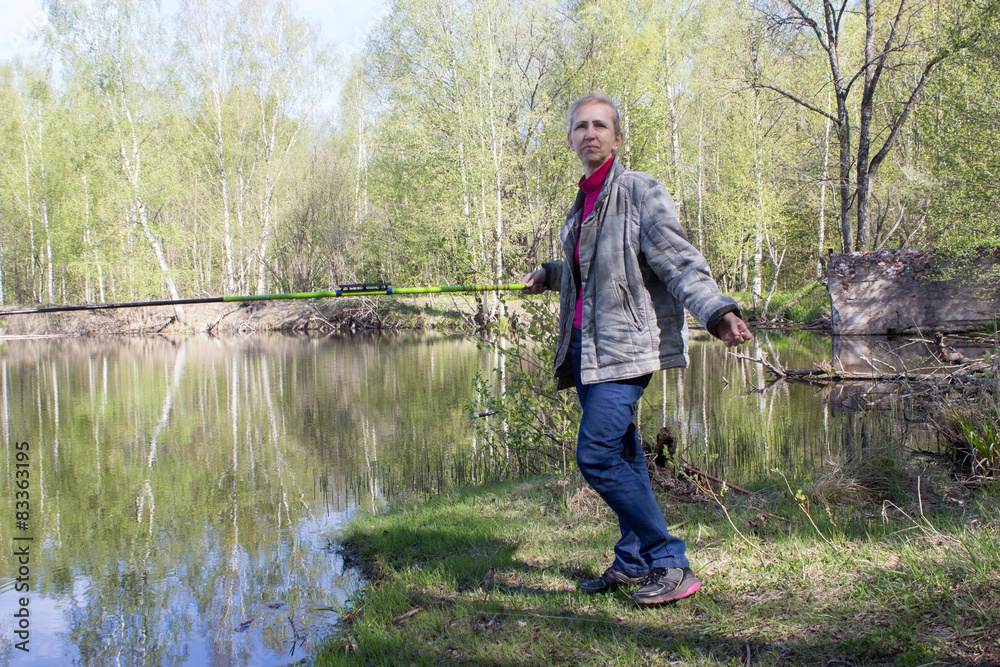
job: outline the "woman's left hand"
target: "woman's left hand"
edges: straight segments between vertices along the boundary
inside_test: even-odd
[[[737,346],[743,343],[751,340],[753,336],[745,322],[733,312],[729,312],[722,316],[716,328],[716,332],[718,336],[727,347]]]

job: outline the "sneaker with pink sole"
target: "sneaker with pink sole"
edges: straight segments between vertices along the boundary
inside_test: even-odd
[[[643,581],[641,587],[633,593],[633,598],[638,605],[649,606],[669,603],[690,596],[701,588],[701,583],[689,567],[683,568],[653,568]]]

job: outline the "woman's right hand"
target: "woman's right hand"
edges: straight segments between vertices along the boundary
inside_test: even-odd
[[[535,270],[530,273],[523,278],[524,287],[523,292],[529,294],[540,294],[546,290],[545,284],[546,276],[546,269],[543,267]]]

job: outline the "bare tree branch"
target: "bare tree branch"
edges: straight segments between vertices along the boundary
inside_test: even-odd
[[[927,63],[918,82],[904,106],[900,114],[892,124],[889,135],[881,148],[871,160],[867,168],[868,174],[873,177],[895,143],[900,130],[905,123],[909,115],[916,104],[917,99],[923,90],[932,71],[948,55],[948,51],[942,51],[933,59]]]
[[[788,92],[776,87],[770,85],[753,83],[752,87],[756,89],[766,89],[771,90],[796,103],[834,122],[837,122],[837,118],[825,111],[807,102]]]

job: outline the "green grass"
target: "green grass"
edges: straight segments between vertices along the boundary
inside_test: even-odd
[[[830,312],[830,299],[828,289],[816,280],[794,290],[779,290],[774,293],[768,307],[768,320],[777,316],[797,323],[808,324],[819,318],[823,310]],[[744,315],[748,317],[752,316],[759,319],[762,311],[765,295],[754,304],[749,293],[732,293],[728,295],[737,301],[744,310]]]
[[[424,505],[404,506],[384,515],[356,517],[343,539],[346,551],[362,568],[371,582],[349,605],[341,629],[316,656],[316,665],[746,665],[795,665],[857,665],[1000,664],[1000,555],[1000,486],[981,488],[973,495],[925,478],[919,496],[895,499],[865,492],[833,493],[834,482],[786,481],[779,474],[750,497],[734,494],[716,497],[709,489],[676,482],[660,497],[669,525],[688,542],[688,557],[705,585],[697,595],[666,607],[640,610],[624,592],[590,598],[576,591],[581,579],[599,574],[610,561],[617,530],[614,518],[589,489],[551,478],[450,492]]]

